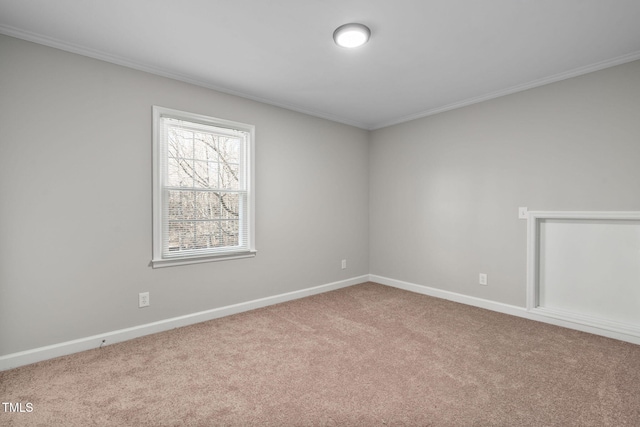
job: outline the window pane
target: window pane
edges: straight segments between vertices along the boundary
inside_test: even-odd
[[[194,187],[206,188],[210,187],[209,167],[207,162],[199,161],[194,161],[193,176],[194,174]]]
[[[196,195],[197,206],[196,211],[196,219],[219,219],[221,214],[220,198],[218,193],[207,191],[197,192]]]
[[[193,187],[192,168],[192,161],[183,159],[168,158],[168,178],[167,185],[173,187]]]
[[[194,157],[193,148],[193,132],[174,127],[170,127],[168,137],[169,141],[168,142],[169,155],[173,157],[180,158],[178,157],[191,159]]]
[[[196,132],[194,135],[194,158],[200,160],[217,160],[217,156],[215,144],[215,139],[213,134],[200,132]]]
[[[220,198],[221,212],[220,217],[226,219],[237,219],[239,216],[239,195],[232,193],[218,193]]]
[[[175,220],[196,219],[196,204],[195,192],[188,191],[168,190],[168,220]]]
[[[168,248],[170,252],[173,252],[183,250],[193,249],[195,241],[195,223],[191,222],[169,222],[169,236]]]
[[[210,162],[208,163],[209,173],[209,187],[217,189],[220,188],[219,183],[219,167],[220,167],[219,163],[215,162]]]
[[[154,267],[176,265],[197,257],[198,261],[218,259],[226,259],[226,255],[244,256],[253,251],[253,195],[248,193],[246,183],[253,171],[253,126],[154,106],[154,123],[158,126],[154,131],[154,159],[158,160],[154,165],[154,207],[153,226],[154,234],[153,257]]]
[[[224,158],[227,163],[239,163],[239,156],[240,142],[237,138],[223,137],[219,137],[219,150],[220,156]]]
[[[238,246],[238,231],[239,233],[238,225],[238,221],[219,221],[220,233],[220,241],[222,244],[222,246]]]
[[[216,233],[218,229],[217,222],[215,221],[211,221],[201,222],[203,221],[196,223],[196,237],[195,246],[197,249],[212,248],[219,246],[216,239]]]
[[[220,166],[218,163],[214,162],[194,161],[193,175],[194,177],[194,186],[200,188],[208,188],[215,189],[219,188],[219,180],[220,176],[219,170]]]
[[[231,189],[229,190],[239,189],[239,170],[238,165],[223,164],[220,173],[220,188],[223,189]]]

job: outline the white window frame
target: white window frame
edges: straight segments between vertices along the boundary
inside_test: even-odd
[[[151,264],[153,268],[243,258],[252,257],[256,255],[255,242],[255,164],[254,160],[255,146],[255,126],[251,125],[153,105],[152,111],[153,115],[153,233],[153,251]],[[163,140],[162,123],[164,118],[175,119],[198,125],[212,126],[246,133],[248,139],[245,143],[243,159],[246,170],[246,188],[241,191],[246,192],[246,198],[248,205],[242,212],[249,217],[240,222],[240,233],[246,236],[244,245],[237,247],[201,249],[184,254],[169,254],[164,247],[165,239],[168,239],[168,203],[167,199],[168,157],[167,141]]]

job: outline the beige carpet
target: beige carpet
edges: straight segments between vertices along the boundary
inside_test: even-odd
[[[170,426],[187,425],[210,426],[640,426],[640,346],[500,314],[371,283],[361,285],[195,325],[0,373],[0,399],[4,402],[32,402],[32,413],[5,413],[0,406],[0,426]]]

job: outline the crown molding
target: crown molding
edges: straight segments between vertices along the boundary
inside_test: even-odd
[[[374,130],[399,124],[467,106],[538,87],[594,72],[640,59],[640,51],[636,51],[622,56],[581,67],[529,82],[479,96],[456,102],[432,109],[426,110],[422,112],[405,116],[389,121],[379,122],[368,130]]]
[[[110,63],[143,72],[191,84],[208,89],[292,111],[319,118],[363,129],[370,130],[370,126],[366,123],[350,120],[337,116],[309,109],[295,105],[248,94],[243,92],[194,78],[185,74],[172,72],[162,68],[155,67],[120,56],[66,42],[50,37],[4,25],[0,25],[0,34],[16,38],[57,49]]]
[[[88,48],[31,32],[0,24],[0,33],[9,36],[118,65],[202,87],[246,99],[331,121],[371,131],[403,123],[482,102],[575,77],[630,62],[640,59],[640,50],[625,55],[563,72],[554,75],[476,97],[466,99],[435,108],[385,121],[373,123],[367,123],[351,120],[291,104],[256,96],[201,80],[183,74],[171,72],[162,68],[150,66],[127,58]]]

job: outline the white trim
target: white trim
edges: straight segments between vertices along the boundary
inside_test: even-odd
[[[524,308],[470,296],[440,289],[398,280],[376,275],[370,275],[370,281],[425,295],[469,305],[503,313],[522,317],[522,314],[527,312]]]
[[[587,315],[570,312],[562,310],[543,307],[537,307],[529,311],[535,314],[571,322],[576,322],[581,324],[590,326],[609,331],[624,333],[630,335],[636,336],[640,339],[640,327],[624,323],[607,320]]]
[[[640,345],[640,331],[627,325],[616,324],[615,322],[593,322],[593,319],[585,316],[570,316],[556,311],[537,309],[530,312],[525,308],[461,294],[376,275],[369,275],[370,281],[425,295],[436,297],[497,312],[580,331],[615,339]]]
[[[296,105],[252,95],[243,92],[213,84],[182,74],[151,66],[119,56],[73,44],[32,32],[19,29],[5,25],[0,25],[0,33],[9,36],[92,58],[133,69],[164,77],[247,99],[289,110],[371,131],[456,109],[556,82],[634,61],[640,59],[640,50],[614,58],[556,74],[551,76],[490,93],[456,102],[440,107],[386,121],[382,121],[375,123],[367,123],[348,119],[324,112],[316,111]]]
[[[153,259],[150,265],[154,268],[159,268],[184,265],[231,260],[248,258],[252,258],[256,256],[257,251],[249,251],[247,252],[241,252],[237,254],[229,253],[225,253],[221,255],[211,255],[192,257],[175,258],[173,259],[169,258],[165,259]]]
[[[152,158],[153,162],[152,171],[153,215],[152,213],[153,230],[152,257],[151,264],[153,268],[254,257],[256,253],[255,232],[255,128],[254,125],[153,105],[152,110]],[[216,134],[221,128],[224,132],[228,131],[243,133],[243,158],[240,163],[245,171],[247,181],[244,187],[244,191],[238,190],[237,193],[246,193],[247,197],[246,204],[246,211],[240,211],[249,218],[244,222],[241,217],[240,222],[245,224],[246,228],[241,226],[240,231],[247,234],[247,238],[239,238],[240,243],[246,241],[246,245],[243,244],[230,250],[223,248],[214,250],[210,248],[188,252],[184,251],[169,257],[165,252],[165,234],[168,228],[164,215],[165,205],[166,173],[167,142],[162,134],[163,122],[164,118],[181,120],[192,124],[196,127],[200,125],[209,133],[213,127]]]
[[[538,283],[538,262],[537,249],[538,235],[537,218],[533,215],[537,212],[528,212],[527,220],[526,263],[526,310],[531,311],[537,304],[537,295],[535,283]]]
[[[104,345],[113,344],[156,333],[227,316],[276,304],[347,287],[368,281],[368,274],[323,285],[231,305],[132,327],[82,338],[61,343],[6,355],[0,357],[0,371],[6,370],[33,363],[100,347],[105,339]]]
[[[577,322],[575,317],[567,318],[561,313],[541,310],[529,311],[522,307],[497,302],[376,275],[369,274],[322,285],[282,294],[177,317],[137,326],[78,339],[25,351],[0,356],[0,371],[6,370],[99,347],[105,339],[105,346],[148,335],[268,306],[351,286],[369,281],[413,292],[519,317],[620,340],[640,345],[640,336],[636,336],[634,331],[626,331],[612,330],[583,321]]]
[[[538,308],[537,288],[539,269],[539,250],[538,246],[539,240],[539,223],[541,219],[568,219],[591,220],[603,219],[628,220],[640,220],[640,212],[634,211],[528,211],[527,226],[527,270],[526,293],[527,298],[526,305],[529,311]]]
[[[640,344],[640,327],[635,325],[611,321],[582,314],[547,308],[539,305],[538,293],[539,279],[539,228],[540,220],[552,219],[603,220],[640,220],[640,211],[529,211],[527,221],[527,261],[526,308],[527,312],[541,319],[551,319],[579,324],[587,327],[598,328],[593,333]],[[620,338],[621,335],[628,338]]]
[[[50,37],[4,25],[0,25],[0,33],[5,35],[65,51],[151,74],[191,84],[208,89],[273,106],[348,125],[367,130],[372,129],[367,123],[346,119],[329,113],[312,110],[297,105],[273,100],[249,94],[233,89],[217,85],[183,74],[152,66],[120,56],[66,42]]]
[[[640,211],[529,211],[529,219],[569,219],[592,220],[640,220]]]
[[[476,97],[463,100],[414,114],[387,121],[376,123],[367,130],[375,130],[403,123],[471,105],[527,90],[564,80],[634,61],[640,59],[640,51],[636,51],[625,55],[563,72],[554,75],[511,87],[506,89],[496,91]]]

